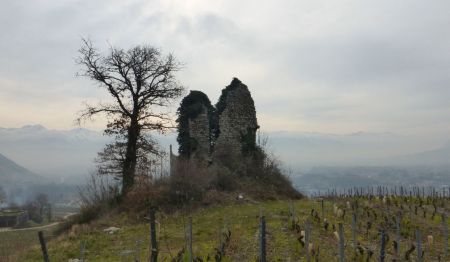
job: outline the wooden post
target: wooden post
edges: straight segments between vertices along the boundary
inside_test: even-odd
[[[305,222],[305,245],[306,255],[306,259],[308,262],[310,261],[309,246],[310,234],[311,226],[309,220]]]
[[[356,235],[357,225],[357,217],[356,213],[353,213],[352,216],[352,225],[351,223],[352,229],[352,236],[354,252],[356,253],[357,245],[357,239]]]
[[[322,213],[321,211],[322,215],[322,220],[326,219],[325,218],[324,209],[324,201],[325,200],[321,199],[321,209]]]
[[[85,260],[85,241],[82,240],[80,243],[80,262],[84,262]]]
[[[151,208],[149,213],[150,225],[150,241],[151,247],[150,245],[151,254],[150,261],[153,262],[157,262],[158,250],[156,235],[156,229],[155,214],[155,210],[152,208]]]
[[[50,261],[49,258],[47,249],[42,230],[38,232],[39,241],[40,243],[43,256],[44,262],[48,262]]]
[[[422,249],[422,238],[420,229],[416,229],[416,233],[417,249],[417,261],[419,262],[423,262]]]
[[[141,261],[141,257],[140,246],[143,241],[141,240],[136,240],[135,252],[133,253],[135,253],[134,262],[139,262]]]
[[[161,154],[160,159],[160,180],[162,180],[163,176],[163,157]]]
[[[401,249],[400,240],[401,242],[401,228],[400,230],[401,219],[399,214],[397,214],[396,219],[396,242],[397,244],[395,248],[395,252],[397,257],[401,256],[400,255]]]
[[[345,262],[345,249],[344,242],[345,244],[344,233],[343,224],[341,223],[339,223],[339,257],[339,261],[341,262]]]
[[[221,262],[224,254],[225,248],[224,236],[225,228],[224,224],[221,228],[220,226],[218,231],[219,235],[219,245],[217,249],[218,253],[215,258],[216,260],[216,262]]]
[[[290,217],[292,220],[295,219],[296,214],[295,213],[295,207],[293,203],[292,202],[291,200],[289,203],[290,215]],[[260,209],[260,216],[262,216],[262,209]]]
[[[444,257],[447,258],[448,254],[448,242],[449,234],[448,229],[447,218],[445,214],[443,213],[441,217],[442,218],[443,234],[444,253]]]
[[[385,231],[383,228],[381,231],[381,238],[380,255],[380,262],[384,262],[386,253],[386,238]]]
[[[260,218],[260,246],[259,250],[260,252],[259,257],[259,261],[262,262],[266,262],[266,225],[265,218],[266,217],[262,216]]]
[[[188,260],[189,262],[193,262],[193,249],[192,244],[193,240],[192,231],[192,217],[189,217],[188,220],[188,248],[189,256]]]

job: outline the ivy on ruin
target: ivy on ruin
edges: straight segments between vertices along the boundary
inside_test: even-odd
[[[180,156],[186,157],[190,157],[191,153],[194,152],[197,147],[198,143],[196,140],[190,137],[189,126],[189,120],[195,119],[197,116],[203,112],[204,108],[206,108],[209,121],[209,132],[211,137],[215,132],[217,127],[217,123],[216,110],[212,105],[207,95],[200,91],[191,91],[182,101],[177,111],[178,117],[176,121],[178,124],[178,133],[177,140],[179,144],[179,149],[178,149]],[[210,146],[211,147],[213,146],[212,141]],[[213,141],[213,139],[209,140]]]

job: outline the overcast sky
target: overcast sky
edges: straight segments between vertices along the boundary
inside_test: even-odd
[[[90,37],[100,49],[107,49],[109,45],[126,48],[139,44],[151,44],[173,54],[186,66],[178,76],[180,81],[189,89],[204,91],[215,104],[222,88],[236,76],[247,84],[255,100],[260,125],[267,131],[283,130],[304,132],[349,133],[360,131],[375,132],[388,132],[449,138],[450,124],[450,1],[387,0],[291,1],[210,1],[162,1],[140,0],[133,1],[19,0],[0,0],[0,127],[16,127],[28,124],[42,124],[49,128],[62,129],[73,129],[76,112],[82,109],[83,101],[94,101],[107,99],[106,93],[87,80],[75,76],[79,68],[74,62],[83,37]],[[86,127],[101,128],[102,120]]]

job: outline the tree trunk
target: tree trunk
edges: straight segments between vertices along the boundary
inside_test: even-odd
[[[132,119],[130,125],[128,129],[128,137],[126,153],[124,163],[123,170],[122,191],[122,195],[125,195],[133,185],[134,183],[135,174],[137,158],[137,143],[139,135],[139,127],[137,119]]]

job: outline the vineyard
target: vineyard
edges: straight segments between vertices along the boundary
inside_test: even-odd
[[[50,261],[68,261],[72,259],[80,259],[72,261],[146,261],[150,258],[154,261],[449,261],[448,246],[448,235],[450,203],[449,192],[422,188],[402,189],[373,188],[375,189],[351,189],[340,192],[333,190],[319,196],[296,201],[272,201],[259,203],[254,201],[239,199],[226,205],[201,208],[191,212],[185,211],[169,214],[158,212],[151,212],[145,218],[122,214],[115,214],[85,225],[74,225],[68,232],[56,237],[45,239]],[[42,251],[36,234],[33,247],[27,252],[23,252],[18,261],[42,261]],[[5,243],[3,238],[0,249]]]

